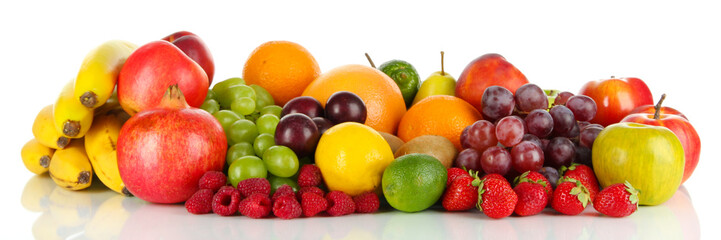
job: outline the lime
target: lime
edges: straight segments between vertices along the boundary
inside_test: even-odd
[[[447,180],[447,171],[440,161],[430,155],[414,153],[402,156],[394,160],[385,170],[382,177],[382,187],[383,193],[386,199],[391,206],[398,210],[406,212],[416,212],[424,210],[433,205],[442,196]]]
[[[400,89],[405,102],[407,108],[410,108],[414,98],[419,89],[420,84],[420,80],[419,75],[414,67],[409,63],[405,61],[399,60],[393,60],[385,62],[377,68],[394,80]]]

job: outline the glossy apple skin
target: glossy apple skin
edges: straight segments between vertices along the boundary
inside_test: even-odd
[[[658,205],[664,203],[673,196],[680,185],[684,171],[684,153],[682,144],[672,131],[664,127],[625,122],[610,125],[600,132],[593,144],[592,151],[592,162],[596,176],[603,189],[615,183],[622,183],[627,180],[633,186],[642,192],[639,196],[639,205]]]
[[[201,66],[208,76],[209,86],[212,84],[214,73],[214,61],[210,51],[200,37],[188,31],[180,31],[167,36],[162,39],[170,42],[174,44],[189,57]]]
[[[692,175],[698,163],[700,154],[701,144],[699,136],[695,129],[688,120],[680,116],[672,114],[660,114],[659,119],[655,119],[653,114],[638,113],[636,114],[631,114],[624,118],[621,122],[634,122],[648,125],[661,126],[665,127],[671,130],[678,138],[683,146],[685,158],[684,174],[683,175],[682,184]]]
[[[203,69],[195,62],[186,55],[177,47],[167,41],[157,40],[140,47],[129,56],[119,75],[118,84],[118,100],[125,111],[132,115],[138,112],[156,107],[170,85],[177,84],[184,95],[188,105],[197,108],[202,104],[207,94],[209,83],[207,76]]]
[[[455,92],[456,96],[463,99],[474,106],[479,111],[481,111],[481,101],[482,95],[486,88],[495,85],[501,86],[506,88],[515,94],[516,89],[528,82],[527,78],[514,66],[499,54],[492,53],[486,54],[477,58],[468,64],[461,74],[456,85]]]
[[[653,115],[656,112],[655,105],[644,105],[633,109],[630,114],[640,113],[644,113]],[[679,111],[671,107],[662,106],[660,114],[673,115],[677,115],[687,120],[689,119],[683,114]]]
[[[587,82],[579,91],[579,95],[585,95],[592,98],[596,102],[597,108],[597,112],[594,118],[590,122],[600,124],[604,126],[619,122],[635,108],[640,106],[653,104],[653,100],[652,95],[647,85],[640,78],[613,78],[609,79],[601,80]]]
[[[198,190],[198,181],[203,174],[208,171],[222,171],[225,163],[225,157],[227,149],[227,141],[221,125],[213,116],[203,110],[196,108],[190,108],[187,104],[175,102],[168,104],[164,102],[158,107],[140,112],[129,119],[122,127],[117,142],[118,168],[120,175],[129,191],[135,196],[146,201],[157,203],[177,203],[184,202]]]

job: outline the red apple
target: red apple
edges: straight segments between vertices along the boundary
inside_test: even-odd
[[[477,58],[468,64],[461,74],[456,85],[455,92],[456,96],[463,99],[475,107],[479,111],[481,111],[481,97],[486,88],[495,85],[504,87],[515,94],[516,89],[529,82],[525,76],[515,67],[503,57],[498,54],[486,54]]]
[[[156,40],[140,47],[129,56],[120,72],[118,82],[118,100],[125,111],[132,115],[138,112],[155,107],[160,101],[164,93],[169,86],[177,84],[183,92],[187,103],[193,107],[199,107],[205,99],[209,85],[207,75],[199,65],[187,56],[177,47],[166,41]]]
[[[632,110],[630,114],[638,113],[655,114],[656,110],[656,106],[654,105],[644,105],[636,108]],[[679,111],[671,107],[663,106],[662,106],[660,110],[660,114],[678,115],[679,116],[683,118],[688,120],[688,118],[683,114]]]
[[[172,85],[167,91],[157,107],[142,111],[130,118],[122,127],[117,142],[117,156],[119,173],[128,190],[135,196],[146,201],[157,203],[177,203],[185,201],[198,190],[198,181],[206,171],[222,171],[226,160],[227,140],[221,125],[213,116],[201,109],[189,107],[177,85]]]
[[[611,79],[600,80],[587,82],[579,91],[579,95],[585,95],[592,98],[596,102],[597,108],[597,112],[595,117],[590,122],[600,124],[604,126],[619,122],[635,108],[644,105],[653,104],[652,94],[646,84],[640,78],[616,78],[612,77]]]
[[[209,86],[212,84],[214,73],[214,62],[210,51],[199,36],[187,31],[180,31],[167,36],[162,39],[171,42],[183,51],[188,56],[201,66],[208,76]]]
[[[668,128],[676,135],[684,149],[685,163],[682,184],[691,176],[697,165],[699,160],[701,144],[698,134],[694,128],[687,119],[675,114],[669,114],[663,113],[661,105],[665,97],[664,93],[655,108],[656,110],[655,114],[641,113],[637,113],[631,114],[623,118],[621,122],[632,122],[650,125],[661,126]]]

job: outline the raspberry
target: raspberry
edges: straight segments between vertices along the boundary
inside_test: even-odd
[[[326,195],[326,199],[329,204],[329,206],[326,212],[332,216],[338,216],[350,214],[355,212],[355,204],[350,196],[341,191],[331,191]]]
[[[298,187],[318,186],[321,184],[322,180],[320,169],[315,165],[311,164],[303,165],[299,171],[298,180]]]
[[[218,191],[213,198],[212,205],[212,210],[217,214],[223,216],[229,216],[234,214],[237,210],[240,200],[240,193],[236,189],[231,186],[222,186]]]
[[[227,181],[227,178],[224,173],[217,171],[208,171],[200,178],[199,183],[199,188],[202,189],[210,189],[214,192],[218,191],[221,187],[226,185]]]
[[[328,201],[320,195],[310,192],[306,192],[301,195],[301,205],[304,216],[309,217],[315,216],[317,214],[326,210],[328,206]]]
[[[272,208],[274,215],[282,219],[291,219],[299,217],[302,213],[302,209],[300,204],[295,197],[289,196],[284,196],[279,198],[273,202],[273,208]]]
[[[261,193],[254,193],[249,196],[240,202],[238,208],[239,212],[243,215],[252,218],[262,218],[268,216],[270,212],[271,208],[271,201],[268,196]]]
[[[238,190],[242,197],[247,197],[254,193],[262,193],[269,197],[271,188],[270,184],[268,180],[264,178],[249,178],[251,179],[246,179],[239,182],[237,186]]]
[[[367,192],[360,195],[353,197],[353,200],[355,204],[356,208],[356,213],[371,213],[376,212],[379,208],[380,202],[378,196],[373,192]]]
[[[319,195],[320,196],[325,196],[325,192],[321,189],[317,187],[313,186],[309,187],[302,187],[298,190],[297,195],[298,198],[300,199],[303,193],[308,192],[314,193]]]
[[[272,196],[272,200],[275,201],[279,198],[285,196],[291,196],[295,197],[295,193],[293,189],[289,185],[285,184],[278,188]]]
[[[453,181],[454,180],[458,178],[465,177],[471,177],[468,171],[466,171],[460,168],[454,168],[456,167],[452,168],[449,168],[447,171],[447,176],[448,178],[446,183],[446,187],[449,187]]]
[[[185,206],[188,212],[194,214],[205,214],[211,212],[212,210],[213,191],[209,189],[200,189],[195,193],[185,202]]]

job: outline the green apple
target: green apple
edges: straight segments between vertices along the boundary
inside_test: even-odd
[[[413,105],[425,98],[435,95],[446,95],[455,96],[456,80],[451,75],[444,71],[444,65],[443,60],[444,52],[441,52],[441,71],[433,72],[428,78],[422,82],[420,87],[414,98],[412,103]]]
[[[592,159],[594,170],[600,184],[604,188],[610,185],[627,181],[639,190],[639,205],[657,205],[665,202],[672,197],[680,185],[683,176],[685,160],[683,146],[674,133],[667,128],[634,123],[618,123],[609,126],[600,132],[593,144],[592,151]]]

